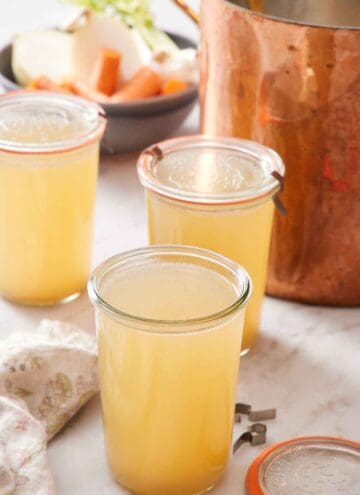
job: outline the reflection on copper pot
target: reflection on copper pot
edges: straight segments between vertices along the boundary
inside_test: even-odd
[[[337,23],[344,21],[360,26],[360,1],[318,0],[263,0],[262,8],[265,13],[294,19],[298,22],[282,20],[257,13],[224,0],[203,0],[201,19],[201,113],[202,131],[214,135],[235,136],[256,140],[279,151],[287,167],[286,187],[282,198],[289,214],[284,218],[278,214],[275,220],[267,289],[269,294],[281,297],[320,304],[349,305],[360,305],[360,27],[344,28],[319,26],[323,21]],[[303,18],[314,25],[299,22]],[[247,7],[246,0],[237,3]]]

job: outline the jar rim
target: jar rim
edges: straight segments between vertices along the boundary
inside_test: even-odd
[[[91,302],[97,307],[112,317],[141,325],[146,325],[146,329],[142,326],[141,330],[150,333],[160,333],[157,329],[163,326],[171,326],[171,332],[162,331],[161,334],[171,333],[176,334],[205,330],[209,329],[209,324],[223,320],[246,305],[252,293],[252,282],[246,270],[241,266],[226,257],[212,251],[195,247],[169,244],[152,246],[131,250],[111,257],[96,267],[91,276],[88,283],[88,292]],[[154,256],[168,256],[166,255],[186,257],[193,260],[207,261],[225,269],[234,276],[239,283],[239,293],[234,303],[219,311],[202,317],[187,319],[177,319],[173,320],[148,318],[126,312],[115,307],[104,299],[101,294],[100,284],[103,277],[110,271],[116,269],[121,263],[125,269],[129,262],[139,261]],[[207,325],[204,329],[201,325]]]
[[[285,166],[279,154],[272,149],[254,141],[235,138],[217,137],[199,134],[190,136],[178,137],[166,140],[149,147],[142,152],[137,163],[137,168],[139,179],[143,186],[162,196],[181,202],[204,205],[226,205],[248,203],[267,197],[273,197],[282,189],[285,172]],[[268,173],[267,180],[259,186],[250,187],[244,190],[221,193],[201,193],[173,187],[163,183],[155,176],[154,171],[156,166],[166,155],[180,150],[199,149],[205,150],[210,148],[237,152],[241,156],[259,162],[263,161],[272,171]]]
[[[106,125],[105,112],[99,104],[89,101],[77,96],[64,93],[60,93],[49,91],[32,91],[21,90],[17,91],[13,91],[0,95],[0,117],[2,109],[10,109],[15,112],[18,105],[37,104],[45,106],[50,104],[60,109],[68,107],[77,112],[82,112],[84,120],[87,119],[89,123],[88,127],[69,138],[44,142],[24,142],[0,138],[0,152],[25,155],[30,154],[52,154],[70,151],[80,148],[101,139],[105,131]]]

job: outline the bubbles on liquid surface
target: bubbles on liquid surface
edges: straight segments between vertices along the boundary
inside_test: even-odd
[[[360,455],[349,451],[337,449],[337,450],[324,447],[302,447],[291,449],[283,453],[271,461],[265,472],[264,484],[270,495],[360,495]]]
[[[156,164],[155,177],[163,184],[176,189],[191,192],[215,194],[222,194],[243,191],[259,187],[268,182],[270,171],[266,162],[260,163],[249,156],[240,156],[238,151],[219,149],[202,150],[204,149],[186,149],[168,154]]]
[[[73,108],[68,105],[61,106],[47,102],[41,105],[35,102],[28,102],[15,106],[1,109],[0,116],[0,140],[15,143],[39,144],[52,143],[68,140],[83,134],[89,129],[90,123],[78,109]]]
[[[161,262],[161,263],[144,264],[138,267],[130,267],[108,273],[101,282],[101,294],[104,300],[114,307],[126,313],[144,318],[174,320],[182,320],[205,317],[223,310],[235,303],[239,295],[235,286],[223,276],[207,268],[186,263]]]

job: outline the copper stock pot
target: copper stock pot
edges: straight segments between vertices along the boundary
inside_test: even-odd
[[[275,215],[267,290],[270,295],[312,303],[339,305],[360,305],[360,0],[256,0],[248,1],[203,0],[201,11],[201,45],[200,54],[201,76],[200,90],[202,131],[210,135],[233,136],[255,140],[275,149],[283,157],[287,170],[286,185],[282,198],[288,212],[287,216]]]

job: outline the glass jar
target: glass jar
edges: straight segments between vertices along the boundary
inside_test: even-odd
[[[220,253],[243,265],[250,275],[254,285],[253,296],[247,308],[242,349],[243,355],[253,346],[258,330],[262,300],[264,296],[274,207],[273,198],[279,191],[285,170],[280,156],[271,149],[251,141],[225,138],[212,138],[205,136],[190,136],[165,141],[145,150],[138,161],[138,172],[140,180],[146,189],[149,238],[151,244],[173,243],[191,245],[206,248]]]
[[[97,105],[69,95],[46,92],[16,92],[0,97],[0,294],[13,302],[32,305],[45,305],[73,299],[85,288],[90,268],[92,245],[93,215],[99,156],[99,144],[105,128],[105,119],[100,115],[101,109]]]
[[[218,482],[223,473],[230,455],[239,355],[243,327],[244,309],[251,294],[251,282],[246,272],[235,263],[215,253],[200,249],[182,246],[155,246],[128,252],[109,259],[95,270],[88,284],[89,295],[95,306],[99,348],[100,385],[105,439],[108,462],[116,480],[132,492],[147,495],[193,495],[203,493]]]

